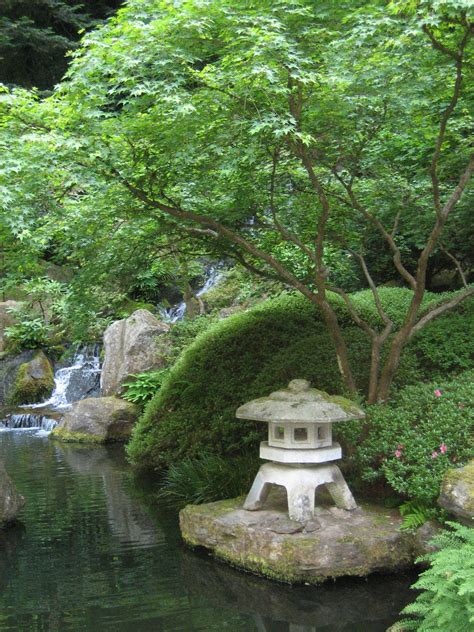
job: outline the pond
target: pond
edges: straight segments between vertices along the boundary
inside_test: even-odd
[[[19,490],[28,500],[20,516],[21,524],[0,532],[0,631],[76,631],[155,632],[220,630],[254,632],[363,632],[383,631],[396,620],[400,609],[414,597],[408,586],[416,579],[413,575],[375,576],[365,580],[344,580],[317,587],[292,587],[276,584],[235,570],[213,560],[209,556],[188,550],[181,544],[176,511],[158,504],[150,492],[133,480],[121,447],[88,447],[51,442],[42,430],[0,431],[0,457]]]

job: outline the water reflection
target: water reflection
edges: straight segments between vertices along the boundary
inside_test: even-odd
[[[410,599],[407,595],[409,580],[380,578],[367,582],[339,582],[318,588],[308,587],[293,588],[272,583],[234,570],[205,556],[182,547],[176,513],[168,508],[157,506],[153,497],[131,481],[122,448],[89,447],[61,444],[24,431],[0,433],[0,454],[19,492],[28,499],[20,515],[23,525],[0,533],[0,632],[98,631],[129,632],[191,632],[228,630],[232,632],[322,632],[357,631],[382,632],[396,620],[398,611]]]
[[[56,443],[56,449],[59,457],[78,475],[87,477],[94,476],[102,480],[108,520],[112,532],[122,544],[148,547],[156,544],[159,529],[156,523],[144,509],[142,504],[132,497],[125,488],[124,471],[126,464],[122,448],[117,446],[107,448],[102,446],[86,447]]]
[[[251,615],[259,632],[319,632],[323,630],[337,632],[384,630],[395,621],[400,610],[413,596],[408,586],[416,579],[414,575],[371,576],[368,580],[348,579],[324,584],[318,587],[300,586],[292,587],[272,582],[237,571],[209,557],[186,551],[182,558],[182,576],[187,590],[197,599],[210,599],[216,608],[228,608],[231,604],[241,612]]]

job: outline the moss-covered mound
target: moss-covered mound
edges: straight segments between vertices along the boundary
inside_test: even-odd
[[[160,391],[150,403],[135,429],[128,449],[132,461],[145,467],[160,468],[182,458],[198,456],[204,453],[237,454],[248,448],[255,448],[264,431],[263,425],[235,419],[235,409],[244,402],[284,386],[294,377],[309,379],[317,388],[333,393],[343,392],[331,341],[316,308],[300,296],[286,295],[270,300],[247,312],[233,316],[204,331],[184,352],[171,371]],[[474,365],[474,301],[461,306],[458,311],[433,322],[415,337],[407,350],[397,378],[397,386],[468,368]],[[335,297],[333,301],[344,329],[354,373],[362,392],[366,389],[371,347],[364,333],[353,325],[342,301]],[[397,288],[384,288],[381,292],[386,311],[398,323],[411,297],[410,291]],[[353,297],[360,312],[374,323],[379,320],[370,292],[360,292]],[[440,299],[439,295],[427,295],[425,303]]]

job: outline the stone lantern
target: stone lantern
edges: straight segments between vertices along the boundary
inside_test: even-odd
[[[267,397],[256,399],[239,407],[236,413],[237,418],[268,422],[268,440],[260,443],[260,458],[272,461],[261,466],[244,504],[244,509],[255,510],[262,508],[272,484],[285,487],[287,492],[289,517],[294,520],[305,522],[313,519],[316,487],[325,484],[337,507],[352,511],[357,506],[338,466],[331,462],[341,459],[342,454],[340,445],[332,440],[332,424],[365,417],[364,413],[351,401],[339,396],[334,396],[310,387],[310,383],[305,380],[292,380],[287,388],[274,392]]]

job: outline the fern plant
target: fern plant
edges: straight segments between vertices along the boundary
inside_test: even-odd
[[[125,383],[124,386],[127,389],[122,396],[122,398],[130,402],[143,405],[154,396],[161,386],[168,372],[168,368],[156,371],[152,371],[138,374],[133,374],[129,377],[135,378],[133,381]]]
[[[437,509],[414,500],[410,500],[403,503],[399,506],[399,512],[404,519],[401,526],[401,529],[408,530],[413,530],[420,527],[429,520],[437,517],[438,513]]]
[[[448,525],[453,529],[444,531],[431,542],[439,549],[417,561],[430,561],[430,567],[422,573],[413,588],[422,591],[414,602],[406,607],[402,612],[413,617],[402,621],[398,624],[405,630],[414,630],[418,632],[432,632],[436,631],[451,632],[462,632],[474,629],[474,529],[450,521]]]

